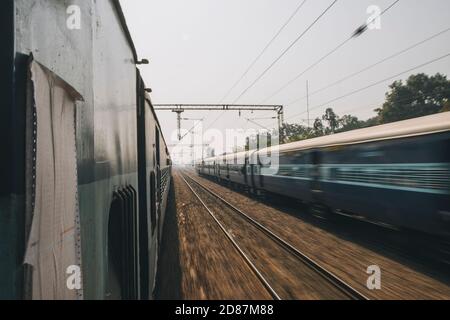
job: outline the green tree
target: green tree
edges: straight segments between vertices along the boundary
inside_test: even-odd
[[[343,115],[339,120],[339,129],[335,132],[342,132],[356,129],[360,128],[364,126],[364,122],[359,120],[356,116],[348,115]]]
[[[407,119],[423,116],[445,111],[448,107],[448,103],[450,99],[450,82],[447,77],[438,73],[432,77],[422,73],[411,75],[404,84],[401,80],[395,82],[389,86],[390,91],[386,93],[386,100],[382,107],[375,110],[378,114],[380,123],[387,123]]]
[[[323,124],[321,119],[320,118],[316,118],[313,124],[313,133],[315,137],[322,136],[325,134],[325,128]]]
[[[281,135],[283,138],[283,143],[297,141],[306,139],[312,136],[312,134],[313,134],[311,129],[306,127],[299,124],[294,124],[284,123],[282,127],[281,128]]]
[[[380,124],[380,120],[378,116],[374,116],[376,117],[373,117],[361,122],[361,127],[363,128],[375,126]]]
[[[331,134],[335,132],[339,127],[339,118],[332,108],[328,108],[325,110],[325,114],[322,116],[322,120],[326,121],[328,122],[328,126],[325,129],[325,133],[327,134]]]

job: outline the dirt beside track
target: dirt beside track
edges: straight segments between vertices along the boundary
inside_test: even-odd
[[[176,171],[174,170],[168,209],[163,233],[162,248],[159,261],[155,298],[160,299],[272,299],[266,290],[253,273],[210,216]]]
[[[421,273],[413,268],[356,243],[349,241],[309,223],[297,217],[270,206],[199,176],[191,170],[190,175],[214,192],[218,194],[286,240],[299,250],[371,299],[450,299],[450,286],[428,275]],[[366,272],[370,265],[378,265],[381,269],[381,290],[369,290],[366,286],[366,282],[369,276]],[[195,250],[194,246],[206,249],[212,244],[199,243],[195,244],[186,244],[191,250]],[[215,233],[215,227],[208,226],[208,232]],[[181,184],[178,176],[175,176],[175,184]],[[252,291],[250,295],[255,299],[256,291]],[[191,238],[181,241],[181,243],[195,239]],[[199,230],[201,235],[206,231]],[[231,255],[227,259],[231,263]],[[183,220],[184,214],[179,214]],[[214,245],[215,250],[220,249]],[[225,287],[225,291],[230,290]]]
[[[282,299],[319,300],[350,299],[347,295],[342,292],[327,280],[322,277],[303,262],[281,247],[264,233],[244,218],[201,188],[194,183],[190,184],[200,196],[224,227],[231,235]]]

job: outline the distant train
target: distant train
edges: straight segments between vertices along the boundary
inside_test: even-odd
[[[432,234],[448,236],[450,231],[450,111],[439,114],[331,135],[282,145],[275,148],[268,148],[213,157],[196,164],[197,171],[201,174],[245,186],[253,192],[263,191],[295,198],[310,204],[321,206],[331,212],[338,210],[408,229],[418,230]],[[278,152],[279,158],[276,170],[270,170],[269,155]]]
[[[26,0],[4,0],[0,5],[2,32],[0,87],[1,101],[0,130],[2,141],[0,148],[0,167],[2,180],[0,189],[0,299],[151,299],[155,283],[159,246],[171,179],[171,159],[156,116],[137,67],[139,61],[118,0],[92,1]]]

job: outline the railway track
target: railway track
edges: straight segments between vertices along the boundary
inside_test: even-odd
[[[367,298],[357,290],[330,272],[263,225],[208,188],[185,172],[181,172],[181,177],[192,192],[205,208],[254,273],[274,299],[303,299],[301,298],[367,300]],[[247,241],[253,241],[253,245],[249,245]],[[247,224],[242,225],[244,220]]]

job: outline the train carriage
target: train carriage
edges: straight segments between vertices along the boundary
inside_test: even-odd
[[[246,180],[245,165],[248,158],[248,152],[244,151],[245,152],[241,152],[234,154],[226,155],[226,159],[229,170],[229,178],[230,182],[243,185],[247,184]]]
[[[170,157],[156,116],[137,67],[139,61],[119,3],[115,0],[100,1],[6,0],[0,3],[2,32],[5,36],[2,46],[0,63],[2,67],[0,92],[2,97],[0,128],[3,138],[0,154],[0,166],[3,178],[0,196],[0,298],[61,299],[146,299],[151,297],[155,282],[159,243],[170,184]],[[81,285],[67,286],[66,277],[73,275],[81,278]],[[71,24],[72,20],[78,18],[80,23]]]
[[[252,190],[261,190],[294,198],[313,204],[318,204],[331,210],[338,210],[409,229],[448,236],[450,231],[450,111],[438,114],[306,140],[249,152],[249,161],[243,165],[242,172],[246,172],[245,185]],[[279,155],[276,170],[270,170],[270,164],[267,160],[272,152]],[[227,155],[230,160],[236,155]],[[205,161],[215,161],[214,157]]]

